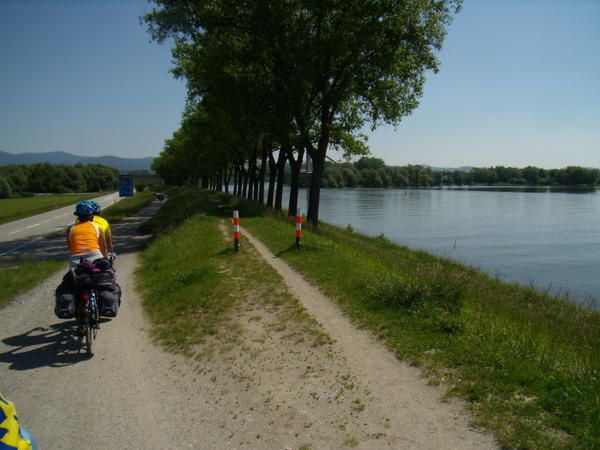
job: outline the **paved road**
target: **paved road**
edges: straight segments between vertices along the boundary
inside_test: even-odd
[[[0,225],[0,257],[6,256],[23,255],[23,254],[49,257],[56,253],[54,249],[55,244],[59,242],[56,237],[48,238],[49,234],[63,230],[74,221],[74,204],[45,213]],[[117,192],[94,199],[104,208],[110,206],[120,199]],[[60,234],[60,246],[64,251],[64,235]],[[42,252],[38,254],[38,249]]]

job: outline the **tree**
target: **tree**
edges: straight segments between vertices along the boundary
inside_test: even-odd
[[[29,177],[30,179],[29,172],[30,174],[29,166],[23,165],[16,165],[13,164],[0,167],[0,176],[4,177],[9,184],[13,193],[16,192],[28,192]]]
[[[368,169],[382,169],[386,167],[384,160],[379,158],[369,157],[363,157],[355,163],[355,167],[359,170]]]
[[[537,185],[539,181],[540,175],[540,171],[537,167],[527,166],[526,168],[522,169],[521,174],[522,172],[522,176],[528,185]]]
[[[212,83],[207,68],[217,68],[234,81],[233,86],[248,86],[245,99],[266,99],[264,110],[273,114],[257,114],[260,110],[252,106],[246,113],[249,117],[260,117],[265,126],[261,131],[272,134],[283,146],[283,155],[289,158],[290,150],[285,145],[290,135],[297,135],[300,145],[295,150],[309,153],[313,166],[309,196],[308,221],[317,225],[321,182],[328,150],[340,133],[353,134],[367,123],[374,128],[383,123],[397,124],[418,105],[427,71],[436,71],[439,64],[433,52],[440,49],[453,11],[458,11],[460,0],[407,0],[403,2],[384,0],[309,1],[299,0],[233,2],[229,0],[200,1],[184,0],[155,0],[159,7],[144,17],[154,38],[160,40],[173,35],[178,43],[174,56],[179,62],[177,70],[188,78],[202,81],[189,87],[191,96],[202,97],[218,89]],[[248,104],[255,106],[262,103],[252,101]],[[226,79],[219,74],[214,80]],[[224,96],[216,96],[229,104]]]
[[[0,177],[0,198],[8,198],[12,196],[11,188],[8,182],[4,177]]]
[[[595,181],[595,174],[592,170],[586,169],[582,167],[576,166],[569,166],[561,171],[563,175],[564,184],[573,186],[580,185],[593,185]]]

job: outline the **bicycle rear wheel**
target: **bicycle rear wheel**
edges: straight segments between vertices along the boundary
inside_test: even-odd
[[[93,330],[93,323],[92,316],[93,312],[92,311],[89,303],[86,303],[84,310],[84,325],[85,331],[84,338],[86,341],[86,351],[88,355],[92,356],[93,354],[92,350]]]

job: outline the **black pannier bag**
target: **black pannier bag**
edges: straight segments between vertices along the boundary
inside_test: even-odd
[[[92,279],[92,275],[93,274],[88,271],[80,271],[76,272],[76,280],[75,282],[77,287],[88,288],[94,287],[93,286]]]
[[[95,272],[91,273],[90,280],[92,286],[98,289],[114,289],[115,281],[115,276],[113,270],[104,270],[106,271]]]
[[[117,282],[113,282],[113,287],[109,288],[97,289],[100,311],[100,315],[104,317],[116,317],[117,315],[120,304],[121,293],[121,289]]]
[[[54,312],[57,317],[63,319],[75,318],[75,303],[77,294],[74,281],[74,273],[70,270],[63,278],[63,280],[57,288],[55,292],[55,307]]]

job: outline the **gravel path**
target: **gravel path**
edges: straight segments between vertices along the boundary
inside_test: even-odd
[[[492,437],[469,427],[469,415],[458,401],[442,402],[443,391],[428,385],[419,370],[399,361],[366,331],[357,329],[341,312],[338,306],[308,282],[281,259],[277,258],[257,239],[246,230],[242,230],[244,236],[249,240],[259,253],[282,277],[289,291],[293,292],[304,308],[312,315],[335,342],[337,349],[347,363],[349,372],[365,386],[369,395],[360,400],[365,407],[361,420],[372,425],[380,425],[384,419],[387,437],[393,436],[393,448],[438,449],[489,449],[497,447]],[[377,448],[377,444],[372,442],[363,448]]]

